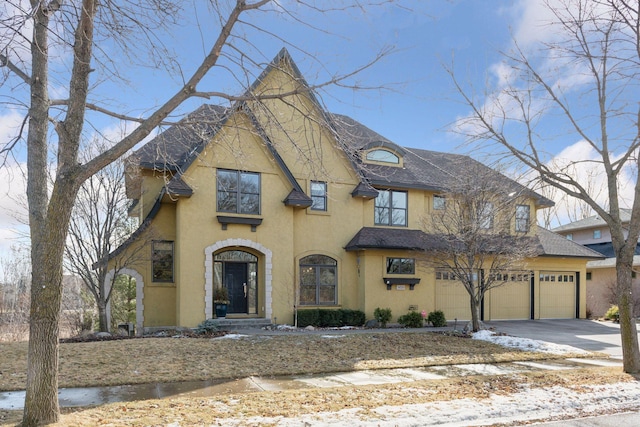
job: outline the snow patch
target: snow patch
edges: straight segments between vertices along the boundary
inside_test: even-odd
[[[590,352],[570,346],[557,344],[525,338],[501,335],[497,335],[493,332],[488,330],[482,330],[473,334],[472,338],[475,339],[494,343],[505,347],[514,348],[526,351],[534,351],[555,354],[588,354]]]

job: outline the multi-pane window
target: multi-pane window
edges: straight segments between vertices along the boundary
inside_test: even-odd
[[[374,221],[376,225],[407,226],[407,192],[388,190],[378,190],[378,195],[375,200]]]
[[[153,282],[173,282],[173,241],[152,241],[152,266]]]
[[[415,274],[415,259],[411,258],[387,258],[387,266],[386,270],[388,274]]]
[[[530,205],[516,205],[515,222],[515,232],[528,232],[530,227]]]
[[[337,261],[330,257],[322,255],[311,255],[301,259],[299,264],[300,268],[300,305],[335,305],[337,301],[336,293],[337,289]]]
[[[433,195],[433,206],[434,210],[444,210],[446,206],[446,200],[444,196],[437,195]]]
[[[478,217],[479,223],[479,227],[483,229],[489,229],[493,228],[493,212],[494,208],[492,203],[486,202],[480,207],[479,218]]]
[[[312,181],[311,184],[311,196],[312,202],[311,209],[314,210],[327,211],[327,186],[326,182]]]
[[[601,230],[594,230],[593,233],[593,238],[596,239],[600,239],[601,237]]]
[[[226,212],[244,214],[260,214],[260,174],[257,173],[218,169],[217,174],[217,210],[220,212]]]

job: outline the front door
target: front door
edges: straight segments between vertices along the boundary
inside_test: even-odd
[[[247,307],[247,284],[248,280],[247,275],[247,263],[233,262],[227,262],[224,267],[225,273],[225,279],[224,284],[227,288],[230,302],[229,304],[227,313],[240,313],[245,314],[248,312]]]

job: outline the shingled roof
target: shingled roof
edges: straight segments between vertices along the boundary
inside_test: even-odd
[[[362,227],[344,248],[348,251],[353,251],[370,249],[399,250],[421,250],[425,251],[441,249],[440,240],[437,236],[426,233],[420,230],[368,227]],[[538,256],[564,257],[594,259],[603,259],[604,257],[599,253],[569,240],[539,226],[536,237],[530,237],[532,248]]]
[[[574,231],[592,228],[596,227],[607,226],[606,222],[598,215],[594,215],[587,218],[569,223],[555,228],[551,231],[557,232],[561,232]],[[620,209],[620,218],[623,224],[630,222],[631,213],[631,209]]]

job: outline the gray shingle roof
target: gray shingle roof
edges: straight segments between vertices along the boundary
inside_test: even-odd
[[[560,232],[573,231],[592,228],[598,227],[607,226],[606,222],[598,215],[594,215],[587,218],[569,223],[555,228],[552,230],[555,232]],[[620,216],[622,223],[627,223],[630,221],[631,211],[630,209],[620,209]]]
[[[353,251],[365,249],[375,249],[422,250],[426,251],[440,249],[438,236],[428,234],[420,230],[364,227],[362,227],[344,248],[348,251]],[[567,257],[576,258],[599,259],[605,258],[600,254],[541,227],[537,227],[537,237],[531,239],[531,245],[538,256]]]

